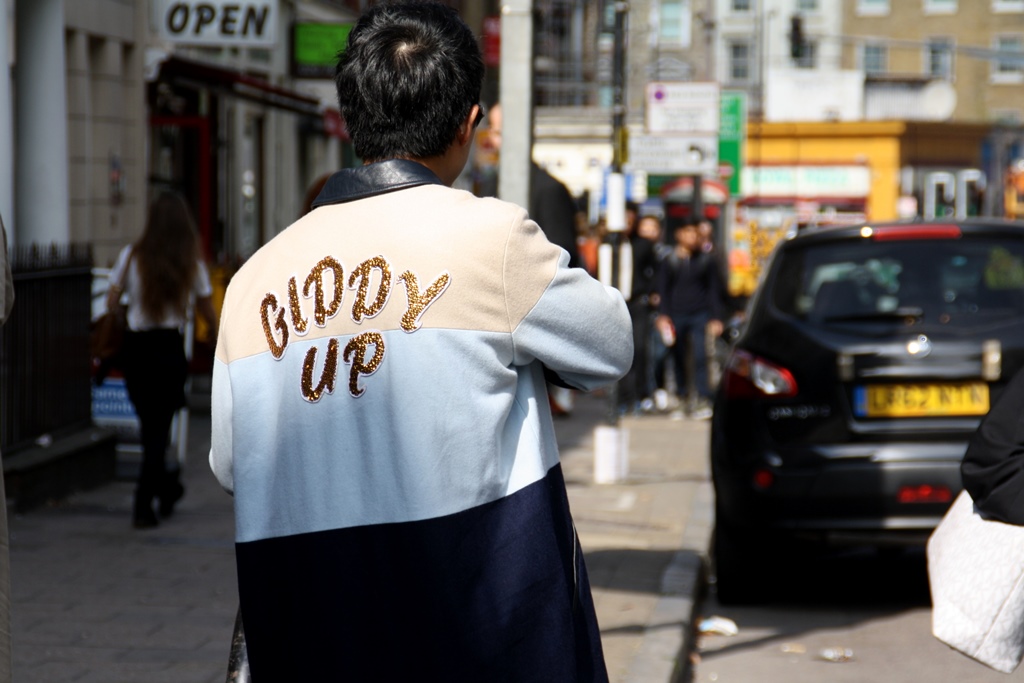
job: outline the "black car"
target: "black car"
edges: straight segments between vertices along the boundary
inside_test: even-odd
[[[715,557],[718,597],[723,602],[742,602],[762,595],[768,568],[784,564],[789,541],[922,544],[962,487],[959,468],[967,441],[1013,374],[1024,365],[1024,222],[965,220],[807,229],[780,243],[773,255],[724,368],[715,400],[711,439],[711,465],[716,496]]]

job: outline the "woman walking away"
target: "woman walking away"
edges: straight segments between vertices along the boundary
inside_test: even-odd
[[[184,492],[178,468],[168,471],[165,460],[170,428],[175,411],[185,406],[185,387],[187,368],[183,334],[190,308],[193,304],[215,331],[217,323],[210,298],[212,291],[208,272],[200,257],[196,228],[184,198],[176,193],[164,192],[151,205],[145,231],[138,241],[122,250],[111,272],[107,306],[111,310],[126,294],[128,330],[125,335],[121,363],[129,396],[139,418],[143,451],[143,460],[135,493],[133,525],[139,529],[157,527],[158,519],[153,506],[157,498],[161,517],[169,517]]]

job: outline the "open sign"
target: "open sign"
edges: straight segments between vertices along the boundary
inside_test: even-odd
[[[256,0],[248,2],[236,0],[154,0],[154,20],[160,37],[173,43],[221,46],[270,47],[276,44],[278,31],[277,26],[280,9],[278,0]]]

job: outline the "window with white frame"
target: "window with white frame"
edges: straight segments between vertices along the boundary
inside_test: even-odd
[[[819,9],[819,0],[797,0],[796,7],[797,11],[802,12],[817,12]]]
[[[996,13],[1024,13],[1024,0],[992,0],[992,11]]]
[[[614,32],[616,16],[616,4],[614,0],[603,0],[602,25],[602,32]]]
[[[751,68],[752,62],[751,58],[752,56],[751,43],[747,41],[735,40],[737,41],[730,41],[728,46],[729,62],[729,73],[730,81],[737,83],[745,83],[751,80],[752,73]]]
[[[1011,58],[994,60],[992,68],[992,82],[997,83],[1017,83],[1024,82],[1024,36],[1017,34],[1007,34],[994,37],[994,49],[1001,54],[1013,55]]]
[[[877,44],[864,44],[862,47],[861,62],[864,72],[870,74],[881,74],[887,72],[888,50],[885,45]]]
[[[890,11],[890,0],[857,0],[856,9],[857,16],[873,16],[888,15]]]
[[[958,0],[923,0],[923,10],[925,14],[955,14],[958,9]]]
[[[933,37],[928,39],[925,51],[925,70],[927,74],[933,77],[952,81],[954,70],[954,48],[953,39],[946,37]]]
[[[684,25],[684,11],[688,11],[683,0],[660,0],[659,37],[661,43],[680,45],[688,43],[689,36],[683,35]]]
[[[732,11],[737,12],[747,12],[751,11],[752,7],[752,0],[731,0],[731,7]]]

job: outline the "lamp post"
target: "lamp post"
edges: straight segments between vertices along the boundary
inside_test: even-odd
[[[626,194],[623,170],[626,154],[625,101],[625,26],[628,3],[618,0],[615,4],[615,14],[612,83],[613,88],[612,128],[613,159],[607,185],[607,214],[606,218],[608,230],[607,241],[611,248],[610,283],[620,289],[621,255],[622,234],[626,228],[625,209]],[[614,382],[609,393],[609,402],[607,420],[608,426],[618,425],[618,382]]]

